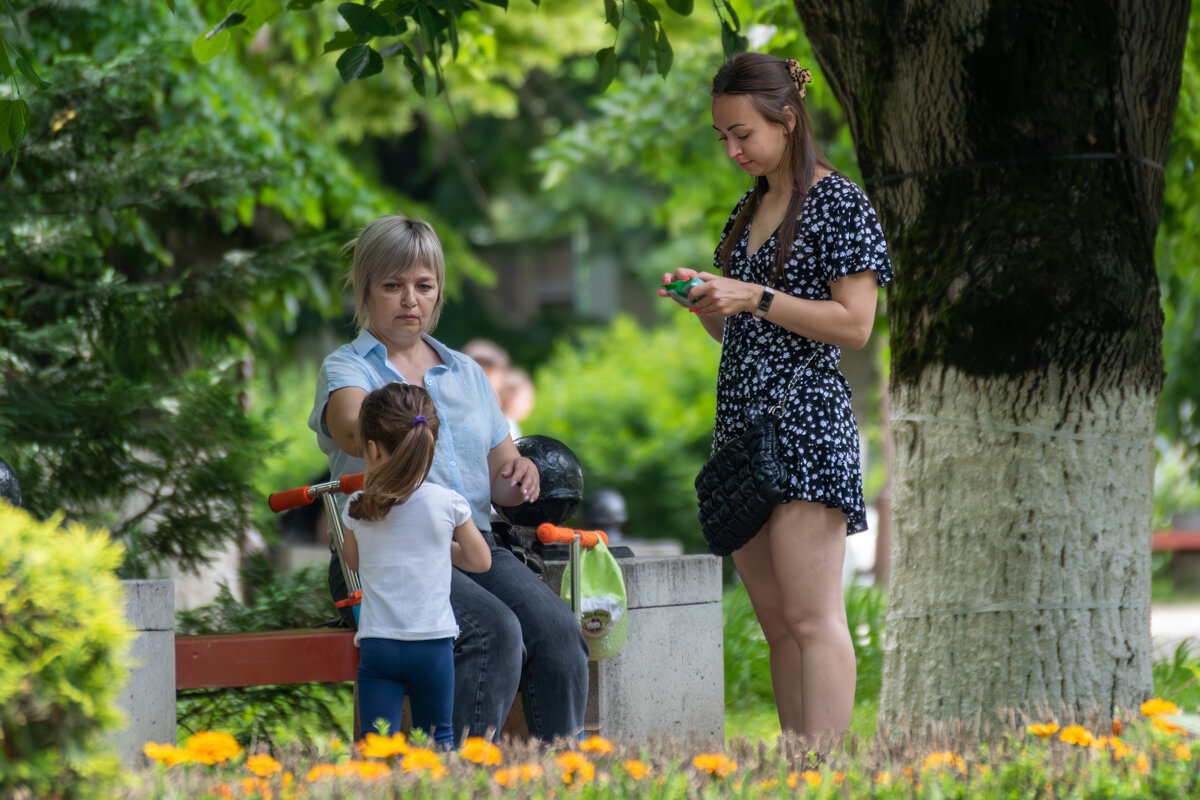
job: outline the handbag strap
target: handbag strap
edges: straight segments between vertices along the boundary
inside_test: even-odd
[[[791,391],[802,373],[809,367],[818,354],[818,351],[814,351],[803,365],[797,369],[787,386],[779,403],[768,409],[767,415],[781,416]]]

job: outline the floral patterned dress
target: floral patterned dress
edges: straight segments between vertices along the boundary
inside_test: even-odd
[[[848,534],[866,530],[858,429],[851,408],[851,388],[839,369],[841,348],[799,336],[778,325],[742,312],[725,320],[717,393],[714,451],[781,400],[790,381],[807,362],[788,395],[778,430],[781,457],[788,468],[791,483],[787,499],[803,499],[845,511]],[[785,266],[781,285],[771,284],[776,291],[811,300],[831,300],[830,282],[851,274],[873,269],[880,287],[893,278],[884,235],[874,211],[862,190],[841,174],[831,173],[812,186],[802,210],[793,248]],[[738,245],[732,249],[727,277],[766,286],[774,269],[777,241],[774,233],[751,255],[747,255],[748,224]],[[737,215],[752,193],[744,194],[726,225],[713,262],[720,271],[719,253]]]

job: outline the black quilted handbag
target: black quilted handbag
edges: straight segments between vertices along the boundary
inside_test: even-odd
[[[703,534],[711,552],[718,556],[726,556],[740,548],[762,529],[775,507],[781,503],[786,495],[788,474],[778,455],[777,421],[782,417],[782,407],[801,372],[812,362],[815,352],[796,373],[785,391],[782,401],[757,420],[750,422],[741,434],[725,443],[701,469],[695,481],[699,505],[699,517]]]

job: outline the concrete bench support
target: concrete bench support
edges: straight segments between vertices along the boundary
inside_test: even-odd
[[[174,634],[174,593],[171,580],[128,580],[122,582],[125,592],[126,618],[137,634],[131,649],[132,668],[121,694],[120,704],[126,716],[126,725],[115,738],[119,757],[127,765],[142,763],[142,747],[146,741],[176,743],[175,639]]]
[[[724,695],[721,560],[713,556],[693,555],[620,559],[629,605],[628,639],[619,654],[594,664],[596,709],[587,715],[598,720],[598,732],[607,738],[636,742],[653,738],[696,739],[722,743],[724,736]],[[547,562],[547,582],[557,591],[561,584],[564,562]]]

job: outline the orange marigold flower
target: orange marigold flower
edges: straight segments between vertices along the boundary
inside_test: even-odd
[[[798,786],[799,780],[799,774],[794,772],[789,772],[786,777],[785,783],[788,788],[794,789]]]
[[[221,784],[217,786],[217,793],[221,800],[232,800],[233,795],[231,789],[228,784]]]
[[[368,732],[363,739],[357,746],[362,756],[366,758],[374,758],[385,759],[404,754],[409,750],[404,733],[398,732],[389,736],[382,736],[374,732]]]
[[[731,772],[736,771],[737,767],[736,762],[732,761],[722,754],[702,754],[697,756],[693,760],[693,765],[697,770],[701,770],[720,777],[725,777]]]
[[[257,795],[264,800],[272,800],[273,794],[271,786],[269,782],[263,778],[259,777],[248,777],[241,780],[242,793],[248,797],[253,795]]]
[[[543,768],[537,764],[521,764],[508,769],[497,770],[493,775],[494,779],[502,786],[506,788],[520,782],[526,782],[534,780],[540,777],[544,774]]]
[[[1178,744],[1174,750],[1174,755],[1177,761],[1191,761],[1192,759],[1190,749],[1185,744]]]
[[[1048,723],[1040,723],[1027,726],[1027,731],[1044,739],[1059,731],[1059,726],[1055,723],[1052,722]]]
[[[268,777],[278,772],[282,771],[282,765],[269,754],[256,754],[247,758],[245,765],[248,770],[255,775],[262,778]]]
[[[365,780],[372,780],[391,775],[391,769],[386,763],[379,761],[371,761],[351,760],[340,766],[345,771],[339,771],[339,775],[354,775]]]
[[[800,773],[800,778],[804,780],[810,787],[815,788],[820,786],[822,780],[821,776],[818,772],[811,770],[807,770]]]
[[[1154,717],[1152,721],[1153,726],[1167,733],[1174,734],[1181,734],[1188,733],[1186,729],[1168,720],[1161,717]]]
[[[143,748],[143,752],[148,758],[168,766],[172,766],[182,763],[187,763],[191,761],[191,756],[187,751],[165,743],[161,744],[150,742],[146,742]]]
[[[481,737],[470,737],[465,740],[458,751],[458,755],[467,760],[486,766],[498,765],[502,763],[502,754],[498,747]]]
[[[612,753],[615,749],[612,743],[598,735],[594,735],[581,742],[579,746],[582,751],[595,754],[605,754]]]
[[[1179,707],[1173,703],[1157,697],[1143,703],[1140,708],[1142,714],[1146,716],[1177,715],[1181,713]]]
[[[1136,759],[1136,767],[1139,773],[1143,775],[1149,774],[1150,769],[1148,757],[1143,753],[1139,753]]]
[[[884,771],[877,774],[874,778],[874,783],[886,786],[890,784],[893,779],[889,771]]]
[[[650,771],[650,769],[646,764],[639,760],[631,759],[621,763],[626,772],[635,780],[641,781]]]
[[[223,762],[239,754],[243,749],[230,734],[216,731],[201,731],[191,736],[185,747],[192,761],[210,765]]]
[[[1095,737],[1086,729],[1081,726],[1075,725],[1063,729],[1058,738],[1067,743],[1085,747],[1091,745]]]
[[[846,777],[845,773],[840,771],[835,771],[831,776],[832,781],[834,786],[840,786],[844,781]]]
[[[1114,736],[1120,736],[1124,734],[1124,727],[1123,723],[1119,720],[1114,719],[1112,723],[1112,732]]]
[[[922,772],[928,772],[931,770],[938,770],[952,767],[956,769],[961,773],[966,774],[966,766],[964,760],[957,754],[951,751],[942,751],[930,754],[925,760],[922,766]]]
[[[778,786],[778,779],[772,778],[768,779],[763,779],[757,782],[757,786],[762,789],[772,789]]]
[[[1133,750],[1115,735],[1108,740],[1109,745],[1112,750],[1114,757],[1120,760],[1128,756]]]
[[[581,753],[572,750],[563,753],[556,757],[556,762],[563,770],[562,781],[569,785],[577,783],[586,783],[592,780],[594,776],[594,765]]]
[[[447,773],[447,769],[442,763],[437,754],[431,750],[424,748],[409,748],[405,754],[401,766],[405,773],[426,771],[435,778],[441,778]]]

